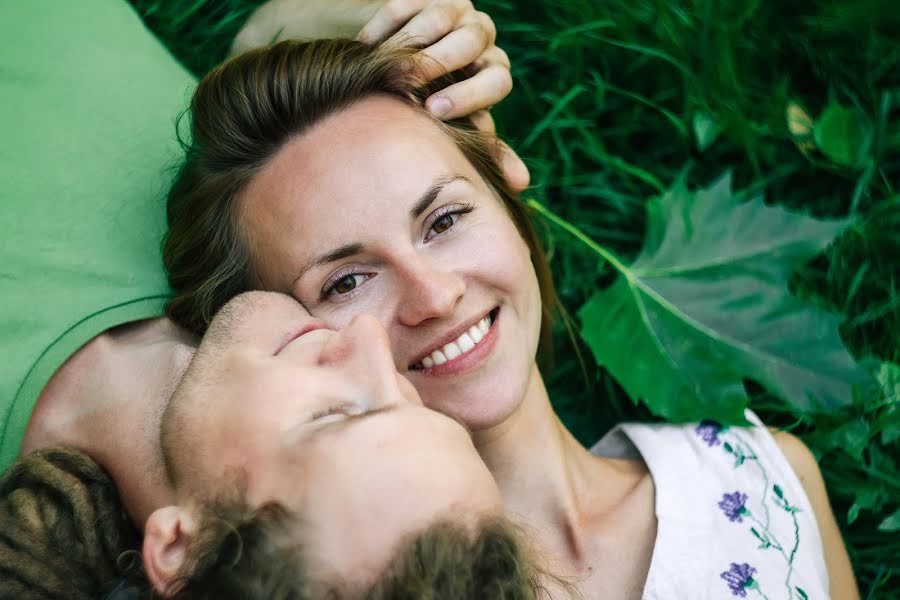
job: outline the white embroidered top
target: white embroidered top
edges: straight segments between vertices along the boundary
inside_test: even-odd
[[[745,598],[784,600],[829,599],[828,579],[820,535],[810,503],[801,484],[768,429],[748,409],[747,416],[753,427],[723,427],[711,420],[691,425],[646,424],[622,424],[613,429],[590,450],[596,455],[623,458],[643,457],[654,480],[656,497],[657,537],[643,594],[643,600],[691,600]]]

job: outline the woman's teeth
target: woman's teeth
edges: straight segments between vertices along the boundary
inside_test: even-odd
[[[421,363],[417,366],[428,368],[445,363],[458,357],[470,351],[481,341],[491,325],[491,320],[490,315],[484,318],[466,332],[461,335],[455,340],[445,345],[440,349],[434,351],[428,356],[422,359]]]

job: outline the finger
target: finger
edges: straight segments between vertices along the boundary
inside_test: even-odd
[[[488,110],[482,109],[469,115],[469,117],[472,122],[480,131],[491,134],[496,134],[496,127],[492,116]]]
[[[437,42],[426,48],[416,60],[416,72],[428,82],[440,76],[471,65],[477,61],[492,44],[490,32],[485,30],[481,24],[471,23],[453,31]]]
[[[514,192],[522,192],[530,185],[530,173],[521,158],[514,152],[510,146],[495,136],[496,143],[493,147],[494,154],[508,184]],[[479,110],[469,116],[475,126],[481,131],[496,136],[496,129],[494,120],[489,111],[485,110]]]
[[[382,42],[402,28],[406,24],[426,6],[428,0],[388,0],[375,14],[358,33],[357,40],[370,44],[374,44]]]
[[[438,41],[465,22],[464,17],[470,12],[474,12],[471,2],[467,0],[439,0],[432,3],[413,17],[398,31],[389,38],[385,43],[389,45],[413,46],[420,48],[424,48]]]
[[[510,146],[495,136],[496,143],[493,147],[494,155],[508,184],[513,192],[523,192],[530,184],[530,174],[525,164]],[[480,131],[496,136],[496,128],[493,118],[488,110],[479,110],[468,116],[473,123]]]
[[[492,65],[500,65],[509,70],[511,66],[510,60],[506,52],[501,47],[493,46],[483,52],[481,56],[473,63],[473,67],[475,67],[475,71],[480,71]]]
[[[492,65],[479,72],[469,79],[452,85],[430,96],[426,101],[426,107],[436,118],[449,119],[473,113],[478,110],[491,107],[507,96],[512,88],[512,79],[508,69],[500,65]]]
[[[530,185],[530,174],[526,166],[519,156],[504,142],[498,139],[497,150],[499,153],[499,163],[509,186],[515,192],[522,192]]]

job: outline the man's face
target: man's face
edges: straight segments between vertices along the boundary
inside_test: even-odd
[[[173,472],[179,503],[223,493],[239,481],[250,507],[277,501],[301,518],[303,545],[337,575],[356,581],[364,573],[380,573],[398,541],[438,520],[470,520],[501,511],[498,488],[474,449],[467,431],[457,421],[425,408],[411,384],[396,372],[385,332],[375,319],[361,315],[337,333],[309,316],[297,302],[279,294],[255,292],[236,297],[215,317],[162,420],[163,448]]]

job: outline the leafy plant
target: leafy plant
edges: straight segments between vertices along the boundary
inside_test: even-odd
[[[620,274],[613,285],[594,293],[577,313],[582,323],[581,334],[599,365],[608,369],[633,399],[644,400],[654,414],[680,422],[709,418],[732,423],[743,422],[743,412],[749,401],[742,379],[754,379],[801,410],[831,409],[850,404],[852,384],[864,382],[865,375],[846,350],[837,332],[838,317],[789,294],[788,281],[793,269],[824,249],[847,222],[824,221],[764,205],[760,195],[745,201],[731,191],[731,178],[728,174],[708,189],[690,192],[681,178],[670,191],[649,201],[647,233],[641,254],[628,266],[577,229],[534,201],[531,205],[587,245]]]
[[[814,131],[814,139],[819,149],[835,163],[848,167],[859,167],[865,159],[868,134],[865,125],[857,111],[835,104],[830,104],[825,109],[815,124]]]
[[[659,2],[652,0],[544,0],[537,2],[482,0],[477,4],[498,22],[498,42],[512,58],[515,92],[494,111],[499,131],[523,154],[532,172],[532,196],[629,267],[644,249],[651,203],[683,176],[688,190],[704,189],[725,170],[732,171],[735,188],[765,193],[767,204],[818,217],[856,217],[834,244],[797,267],[789,282],[796,297],[838,314],[840,335],[854,357],[871,356],[885,364],[900,363],[900,62],[900,17],[889,0],[788,1],[784,2],[682,0]],[[894,436],[898,400],[860,387],[849,406],[819,411],[790,402],[746,380],[751,406],[768,424],[790,430],[802,438],[818,457],[864,598],[900,600],[900,536],[877,529],[900,505],[900,452]],[[588,360],[588,385],[580,385],[578,362],[561,333],[554,371],[548,379],[551,395],[563,419],[587,445],[618,420],[652,417],[607,371]],[[559,293],[572,314],[624,276],[581,240],[548,225],[545,232]],[[793,332],[783,332],[787,344]]]

